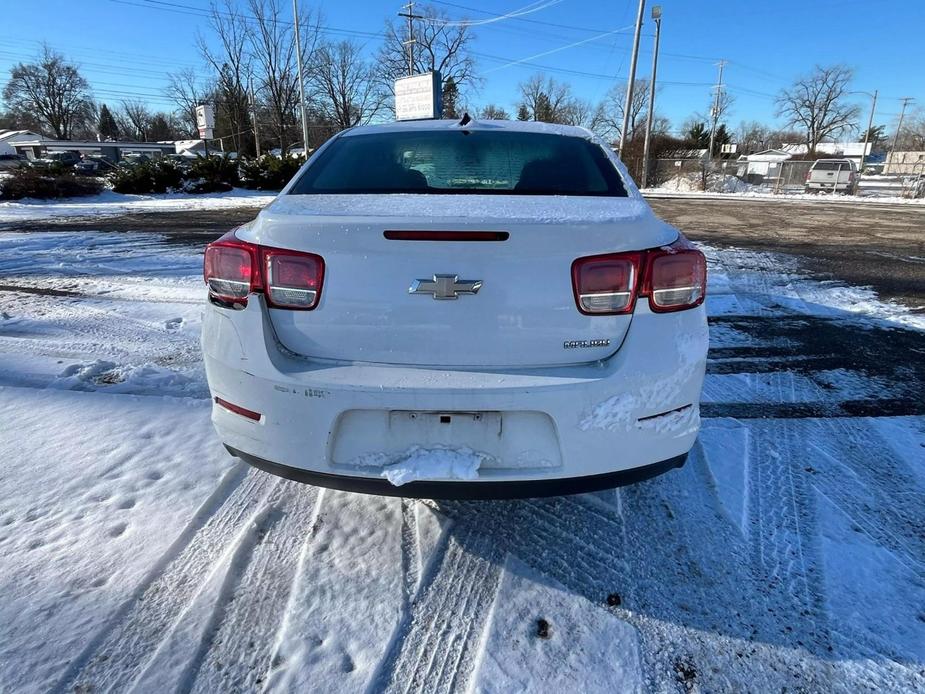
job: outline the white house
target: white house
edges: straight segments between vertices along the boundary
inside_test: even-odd
[[[792,154],[782,150],[770,149],[752,154],[742,156],[737,160],[738,166],[736,176],[750,183],[760,183],[766,178],[778,178],[781,163],[792,158]]]

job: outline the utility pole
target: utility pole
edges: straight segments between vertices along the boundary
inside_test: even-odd
[[[902,101],[902,106],[898,124],[890,150],[890,152],[887,161],[889,165],[892,158],[898,142],[906,108],[908,103],[914,100],[912,97],[904,97],[900,100]]]
[[[661,18],[661,6],[655,5],[652,9],[651,16],[656,26],[656,30],[654,42],[653,60],[651,78],[649,86],[649,97],[644,142],[642,178],[641,181],[643,187],[648,186],[649,160],[649,149],[651,132],[654,116],[654,103],[660,38]]]
[[[718,84],[714,87],[715,91],[714,104],[712,111],[712,117],[708,153],[712,169],[713,154],[716,129],[723,89],[723,73],[726,60],[720,60],[717,65],[719,69]]]
[[[621,160],[624,155],[624,147],[626,142],[633,94],[637,62],[640,38],[645,4],[645,0],[639,0],[638,12],[635,27],[634,39],[629,73],[626,91],[626,95],[620,139],[620,146],[619,148]]]
[[[261,156],[261,148],[257,114],[256,103],[253,90],[251,78],[249,76],[248,81],[248,87],[251,110],[254,127],[256,154],[258,158]]]
[[[413,11],[414,2],[410,2],[402,7],[407,11],[398,13],[398,16],[407,18],[408,22],[408,39],[404,43],[408,49],[408,76],[414,75],[414,46],[416,42],[414,35],[414,19],[424,19],[423,15],[416,15]]]
[[[878,93],[875,89],[872,95],[872,105],[867,128],[862,149],[858,174],[859,180],[863,173],[867,152],[867,147],[874,118]]]
[[[297,0],[293,0],[294,30],[295,37],[300,99],[302,128],[303,134],[303,152],[306,159],[308,155],[308,124],[304,90],[304,83],[300,37],[299,24],[299,16]]]

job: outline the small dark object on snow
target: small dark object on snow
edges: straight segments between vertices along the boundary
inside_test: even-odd
[[[462,117],[458,123],[458,125],[463,126],[465,126],[472,122],[472,119],[467,112],[465,113],[464,113]]]
[[[612,593],[607,596],[607,605],[612,607],[616,607],[621,605],[622,601],[621,596],[616,593]]]
[[[697,672],[693,665],[678,660],[675,664],[675,669],[678,674],[680,680],[684,683],[690,683],[696,678]]]
[[[550,639],[550,624],[544,619],[541,618],[537,620],[537,637],[544,639]]]

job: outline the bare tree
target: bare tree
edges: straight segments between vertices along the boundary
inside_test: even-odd
[[[553,78],[537,73],[524,82],[519,84],[521,99],[518,110],[518,119],[522,115],[528,120],[575,125],[579,124],[590,117],[591,111],[590,104],[575,97],[568,83],[558,82]]]
[[[625,108],[626,84],[617,84],[609,90],[602,101],[596,108],[591,121],[591,129],[606,139],[613,140],[620,140],[624,112]],[[643,132],[647,115],[649,95],[649,84],[648,80],[641,79],[634,82],[633,93],[628,124],[627,140],[631,140],[638,134]]]
[[[735,140],[739,147],[739,153],[743,154],[747,154],[770,148],[769,142],[771,133],[771,129],[756,120],[750,121],[741,121],[735,133]]]
[[[80,74],[77,66],[68,63],[62,55],[52,50],[48,45],[44,45],[36,62],[28,64],[18,63],[10,71],[11,76],[3,91],[3,98],[13,113],[35,114],[45,126],[49,127],[58,139],[70,139],[74,130],[84,125],[92,118],[94,111],[88,83]]]
[[[445,84],[452,79],[461,94],[477,86],[480,82],[475,71],[475,62],[471,52],[471,43],[475,38],[466,22],[453,20],[443,11],[427,5],[415,6],[415,11],[424,18],[416,21],[414,29],[413,60],[414,73],[421,73],[439,70]],[[409,37],[407,24],[397,20],[386,25],[384,42],[379,53],[379,75],[385,87],[392,92],[394,79],[408,75],[409,55],[407,44]]]
[[[233,0],[223,0],[222,6],[211,4],[209,23],[218,40],[219,48],[214,48],[200,35],[197,39],[200,53],[216,74],[215,98],[218,112],[222,117],[223,127],[218,127],[221,121],[217,118],[218,135],[227,135],[236,151],[251,153],[254,141],[250,113],[248,94],[248,78],[251,73],[251,53],[249,46],[251,31],[248,17],[243,14]]]
[[[299,103],[298,76],[293,24],[282,20],[280,0],[247,0],[254,19],[251,26],[250,49],[253,55],[253,70],[256,94],[268,116],[272,136],[279,141],[280,147],[284,151],[300,136],[296,134],[298,121],[296,113]],[[319,35],[319,17],[304,13],[300,18],[300,38],[303,65],[313,64]]]
[[[510,116],[504,108],[493,104],[489,104],[482,108],[479,114],[479,118],[485,120],[509,120]]]
[[[147,141],[153,118],[152,114],[144,103],[139,100],[123,101],[119,112],[116,116],[120,131],[125,134],[130,134],[133,139],[140,141]]]
[[[210,98],[193,69],[186,69],[176,73],[168,73],[168,85],[166,89],[166,95],[173,101],[177,108],[175,112],[178,122],[178,126],[184,134],[190,137],[197,135],[197,126],[196,107]]]
[[[367,123],[384,107],[385,93],[376,77],[374,66],[363,57],[361,47],[350,40],[336,43],[323,44],[317,51],[311,75],[312,97],[322,117],[340,130]]]
[[[852,127],[859,113],[859,107],[845,101],[853,74],[851,69],[842,64],[828,67],[817,66],[811,74],[800,78],[788,89],[782,91],[777,98],[777,115],[785,117],[789,126],[798,128],[804,132],[804,141],[807,145],[811,156],[815,154],[817,145],[827,137],[836,136],[846,129]]]
[[[925,109],[919,108],[906,116],[904,120],[902,129],[897,140],[897,150],[916,151],[925,151]],[[895,126],[892,131],[895,136]]]

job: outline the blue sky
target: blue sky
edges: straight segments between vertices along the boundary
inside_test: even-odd
[[[775,124],[773,95],[815,64],[846,63],[856,71],[854,89],[881,92],[876,123],[895,124],[901,96],[915,97],[918,105],[925,105],[925,76],[920,55],[925,25],[925,3],[920,0],[775,0],[755,3],[742,0],[662,0],[663,24],[657,111],[670,118],[676,128],[693,112],[706,110],[720,57],[728,61],[724,78],[735,98],[730,125],[752,119]],[[44,40],[80,64],[98,100],[116,104],[123,98],[141,98],[157,109],[170,109],[163,93],[166,72],[191,67],[204,71],[195,46],[197,31],[208,35],[206,20],[199,14],[209,6],[205,0],[4,0],[0,18],[0,74],[7,75],[11,65],[31,58]],[[542,69],[529,62],[548,67],[547,74],[570,82],[578,95],[597,102],[614,82],[626,80],[637,0],[562,0],[536,13],[473,27],[478,66],[486,78],[481,89],[469,97],[474,104],[498,103],[513,111],[519,82]],[[395,16],[404,0],[327,0],[299,3],[322,11],[327,26],[352,32],[373,53],[386,20]],[[523,8],[530,0],[450,0],[436,4],[454,17],[482,20]],[[647,77],[651,67],[652,23],[644,25],[638,76]],[[582,41],[586,42],[517,65],[507,64]],[[866,115],[869,97],[856,95]]]

